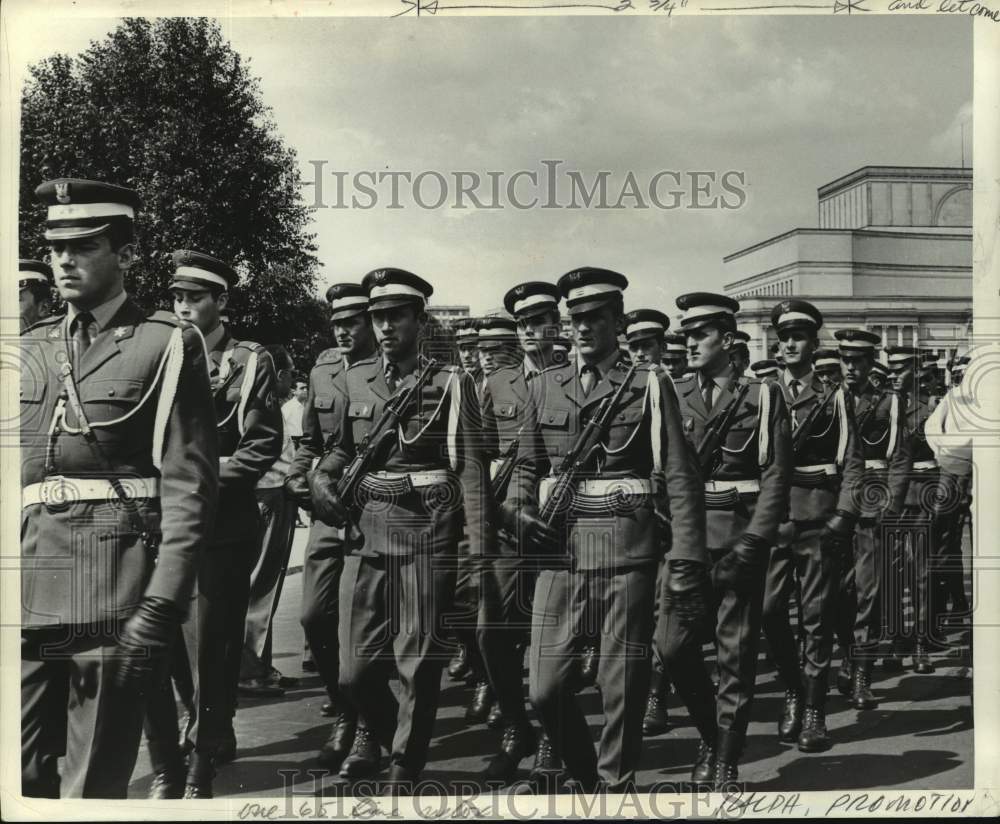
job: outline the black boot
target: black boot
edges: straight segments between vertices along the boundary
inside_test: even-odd
[[[534,791],[541,794],[549,794],[557,792],[565,777],[560,758],[555,753],[550,740],[547,735],[543,732],[537,743],[534,763],[529,776],[529,783]]]
[[[356,728],[356,715],[350,711],[340,711],[334,717],[328,739],[322,746],[317,755],[317,761],[321,766],[334,771],[338,770],[352,749]]]
[[[840,693],[845,696],[852,696],[853,684],[854,665],[849,656],[845,654],[837,675],[837,688]]]
[[[212,756],[208,753],[195,750],[191,755],[185,785],[183,799],[213,799],[212,780],[215,774]]]
[[[599,658],[599,653],[598,648],[594,645],[588,645],[584,647],[580,660],[580,679],[581,687],[587,687],[592,686],[596,683]]]
[[[500,730],[505,729],[506,725],[500,705],[499,701],[494,701],[485,725],[492,730]]]
[[[803,707],[803,699],[801,691],[797,689],[785,691],[785,696],[782,715],[778,723],[778,740],[785,743],[792,743],[796,742],[802,727]]]
[[[453,680],[462,681],[467,679],[471,673],[471,669],[468,662],[468,656],[466,648],[464,644],[460,644],[448,667],[448,675]]]
[[[514,781],[521,760],[537,751],[537,736],[525,717],[519,723],[508,725],[504,730],[500,751],[493,757],[483,773],[483,781],[508,785]]]
[[[709,784],[713,779],[716,755],[716,745],[715,740],[708,740],[702,739],[699,743],[698,753],[691,774],[691,781],[695,784]]]
[[[869,662],[860,662],[855,666],[853,674],[851,703],[858,710],[868,710],[876,708],[878,703],[870,688],[870,670],[871,666]]]
[[[649,736],[654,736],[666,732],[669,722],[667,706],[668,684],[662,674],[654,670],[646,705],[646,709],[643,721],[643,734]]]
[[[153,770],[153,778],[146,798],[158,800],[179,799],[184,796],[185,776],[184,761],[176,741],[171,740],[165,747],[161,741],[149,741],[149,749]]]
[[[720,792],[735,790],[736,788],[732,786],[738,779],[738,762],[743,748],[743,735],[729,730],[720,730],[717,738],[716,753],[712,773],[712,781],[715,791]]]
[[[390,767],[386,781],[382,785],[381,795],[400,796],[407,796],[412,795],[419,778],[418,774],[399,764],[393,763]]]
[[[237,743],[234,729],[231,722],[223,739],[215,751],[213,760],[216,765],[221,765],[235,760],[237,749]]]
[[[352,779],[371,778],[378,774],[382,768],[382,753],[381,748],[373,733],[362,721],[356,727],[353,743],[350,753],[343,761],[339,773],[340,777]]]
[[[892,642],[887,653],[883,658],[882,667],[888,672],[897,673],[903,671],[903,663],[902,656],[896,644]]]
[[[465,720],[471,723],[483,723],[488,719],[493,703],[493,693],[488,681],[477,681],[471,702],[466,710],[465,716]]]
[[[826,683],[822,679],[808,678],[804,685],[805,711],[804,709],[802,728],[798,738],[798,749],[803,752],[819,752],[828,749],[831,743],[825,724]]]

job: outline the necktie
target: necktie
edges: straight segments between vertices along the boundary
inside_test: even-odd
[[[797,379],[793,379],[789,384],[792,392],[793,398],[797,399],[799,395],[801,383]]]
[[[80,364],[85,353],[91,344],[90,329],[90,324],[94,322],[93,314],[86,312],[81,312],[74,318],[71,336],[73,343],[76,361],[76,370],[78,374],[80,369]]]
[[[390,392],[395,392],[398,385],[398,368],[396,364],[392,362],[387,362],[385,369],[385,380]]]
[[[581,385],[585,397],[589,395],[598,381],[598,373],[596,367],[585,365],[581,371]]]
[[[714,402],[714,396],[715,382],[711,379],[707,379],[702,386],[702,395],[705,406],[707,410],[711,410]]]

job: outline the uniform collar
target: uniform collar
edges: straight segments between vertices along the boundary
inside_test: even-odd
[[[205,343],[208,351],[213,351],[222,340],[226,332],[224,324],[220,322],[214,330],[206,335],[205,336]]]
[[[604,379],[612,368],[616,365],[622,352],[618,349],[614,349],[606,358],[594,365],[598,371],[600,379]],[[583,368],[589,365],[579,355],[576,360],[576,370],[578,378],[582,376]]]
[[[794,378],[786,367],[782,373],[782,377],[781,378],[784,385],[789,388],[792,380],[798,380],[801,387],[804,387],[812,384],[815,374],[814,370],[811,370],[802,377],[800,378]]]
[[[99,332],[106,328],[127,299],[127,293],[123,290],[116,296],[89,311],[93,317]],[[77,315],[81,313],[73,304],[67,303],[67,322],[70,328]]]

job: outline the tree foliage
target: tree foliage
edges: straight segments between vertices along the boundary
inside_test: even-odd
[[[198,249],[228,261],[241,273],[241,282],[231,299],[232,316],[237,333],[264,343],[285,343],[300,368],[307,369],[315,352],[330,344],[325,306],[313,296],[318,265],[314,236],[308,232],[309,212],[301,197],[296,153],[284,144],[245,61],[225,41],[216,22],[203,18],[128,19],[107,37],[76,57],[57,55],[34,65],[23,93],[20,183],[20,243],[22,256],[44,256],[44,208],[35,202],[32,191],[43,180],[61,177],[94,178],[135,188],[145,204],[137,220],[139,262],[126,285],[131,295],[149,310],[167,305],[165,291],[171,271],[170,253],[177,248]]]

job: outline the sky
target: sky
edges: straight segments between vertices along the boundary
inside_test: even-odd
[[[410,19],[225,19],[220,22],[233,47],[248,59],[281,135],[297,152],[304,179],[311,182],[322,168],[323,203],[336,203],[335,171],[346,172],[345,197],[370,201],[349,184],[357,171],[440,172],[449,183],[449,198],[442,209],[421,209],[402,182],[398,209],[392,209],[388,181],[379,186],[375,208],[313,209],[322,291],[332,282],[357,281],[370,269],[395,265],[421,274],[436,286],[432,303],[467,304],[475,315],[498,308],[505,290],[524,279],[554,280],[576,266],[602,266],[627,275],[626,308],[654,307],[674,315],[674,297],[691,290],[721,291],[728,279],[723,257],[796,227],[817,225],[816,188],[864,165],[960,165],[962,122],[966,123],[965,164],[971,165],[972,27],[967,17],[789,17],[665,18],[633,17]],[[480,201],[491,202],[488,172],[500,173],[504,185],[517,170],[535,171],[544,182],[545,160],[561,160],[560,172],[577,171],[589,185],[600,170],[606,170],[611,204],[632,171],[647,202],[648,182],[659,171],[742,172],[746,197],[739,209],[640,209],[627,197],[625,209],[513,209],[501,188],[501,209],[455,209],[454,171],[472,171],[481,176]],[[75,54],[116,26],[111,19],[49,20],[43,36],[11,45],[15,67],[59,51]],[[546,192],[522,179],[517,196],[523,201]],[[437,199],[438,185],[430,178],[421,189],[425,202]],[[570,200],[569,178],[562,177],[557,200]],[[316,202],[314,187],[302,189],[307,203]]]

